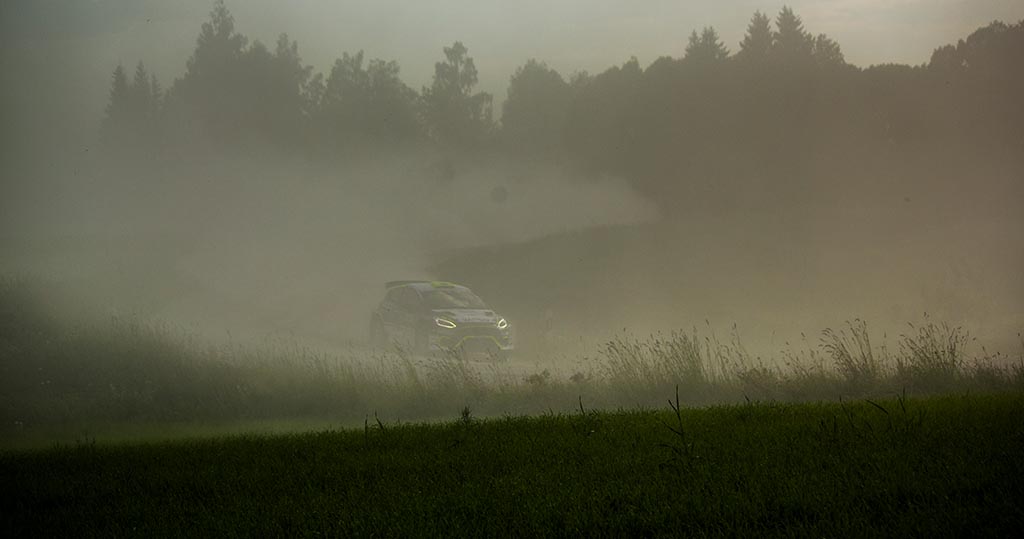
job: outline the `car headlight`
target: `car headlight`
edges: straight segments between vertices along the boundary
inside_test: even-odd
[[[457,327],[455,323],[449,320],[442,318],[435,318],[435,324],[439,327],[449,329],[453,329]]]
[[[508,328],[508,323],[506,319],[502,318],[500,319],[499,319],[497,323],[497,327],[500,329],[504,329]]]

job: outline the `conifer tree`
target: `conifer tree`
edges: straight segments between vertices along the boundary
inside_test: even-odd
[[[740,45],[740,50],[736,56],[746,61],[765,62],[771,53],[774,39],[774,35],[771,28],[771,22],[768,16],[757,10],[753,16],[749,24],[743,40]]]
[[[705,27],[699,35],[695,30],[690,35],[685,55],[685,59],[701,64],[709,64],[721,61],[727,58],[729,54],[728,50],[720,40],[718,35],[713,27]]]
[[[130,96],[128,80],[122,65],[117,65],[112,74],[111,88],[109,95],[108,103],[105,109],[105,116],[103,124],[103,130],[110,136],[116,131],[123,129],[129,115],[130,106],[129,104]]]
[[[787,64],[793,64],[804,63],[811,59],[813,40],[809,34],[804,30],[800,17],[795,14],[792,9],[786,6],[781,11],[776,20],[776,30],[774,34],[773,49],[774,56],[781,62]]]
[[[150,103],[151,107],[150,114],[155,121],[159,116],[163,100],[163,91],[155,74],[151,74],[150,81]]]
[[[140,61],[137,65],[133,80],[130,87],[130,113],[132,118],[132,122],[136,128],[140,129],[148,123],[152,113],[152,98],[151,93],[152,89],[150,76],[145,68],[144,64]]]

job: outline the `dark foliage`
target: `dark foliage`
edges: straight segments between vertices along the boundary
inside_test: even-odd
[[[444,145],[471,146],[479,142],[488,135],[491,129],[491,115],[492,97],[486,93],[472,93],[477,83],[477,72],[473,58],[467,56],[468,50],[461,42],[455,42],[452,46],[444,48],[445,61],[436,63],[432,86],[423,88],[424,118],[430,135],[436,141]]]
[[[435,536],[796,537],[1014,536],[1023,523],[1021,395],[954,396],[924,400],[898,399],[836,404],[749,404],[701,410],[656,411],[604,413],[587,410],[583,400],[575,414],[479,421],[464,407],[460,420],[444,425],[402,425],[368,418],[363,429],[280,436],[244,436],[141,445],[82,444],[42,451],[0,453],[0,475],[5,479],[0,501],[0,526],[8,535],[75,536]]]
[[[362,52],[342,55],[326,78],[302,63],[297,43],[282,35],[273,51],[237,32],[223,0],[217,0],[183,74],[165,95],[140,63],[132,82],[119,66],[114,73],[103,133],[115,145],[194,149],[205,141],[242,144],[255,139],[289,150],[320,148],[331,153],[373,145],[429,144],[445,152],[477,149],[493,143],[513,155],[560,161],[586,174],[622,176],[671,212],[735,202],[736,196],[764,201],[795,200],[827,185],[826,171],[856,166],[868,173],[925,154],[939,167],[987,160],[996,155],[1018,160],[1024,129],[1024,74],[1018,62],[1024,47],[1024,24],[992,23],[956,44],[938,48],[926,66],[883,65],[860,68],[846,63],[840,45],[826,35],[809,33],[800,17],[786,6],[773,20],[756,11],[736,54],[731,55],[712,27],[691,33],[683,58],[662,57],[644,69],[635,58],[592,77],[581,73],[568,80],[542,62],[530,60],[512,75],[500,125],[491,120],[492,96],[475,90],[478,69],[462,42],[444,48],[444,60],[436,63],[433,83],[418,93],[402,82],[396,61],[365,60]]]

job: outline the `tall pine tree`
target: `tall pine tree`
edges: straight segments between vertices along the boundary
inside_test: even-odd
[[[691,62],[701,65],[709,65],[726,59],[729,55],[729,51],[720,40],[718,35],[713,27],[705,27],[699,36],[695,30],[690,35],[684,59]]]
[[[759,11],[755,11],[743,40],[740,45],[740,50],[737,54],[737,58],[747,62],[765,63],[770,56],[774,41],[774,34],[771,28],[771,22],[768,16]]]
[[[808,63],[811,59],[813,43],[813,39],[804,29],[800,17],[795,14],[791,8],[784,6],[776,20],[777,29],[774,35],[773,53],[777,60],[784,64],[795,65]]]
[[[119,64],[113,71],[108,103],[105,109],[105,116],[102,127],[106,138],[113,137],[124,129],[130,115],[130,89],[126,74],[123,66]]]
[[[159,128],[158,124],[160,91],[155,75],[150,75],[141,60],[137,65],[133,78],[130,83],[122,66],[118,65],[113,72],[111,89],[105,117],[102,125],[103,137],[107,142],[121,148],[139,148],[153,143],[158,133]]]

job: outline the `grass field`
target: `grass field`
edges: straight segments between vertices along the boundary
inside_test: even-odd
[[[418,359],[399,353],[359,350],[333,356],[287,341],[268,346],[208,343],[174,328],[127,318],[74,320],[46,307],[45,295],[29,281],[7,281],[0,284],[0,529],[2,536],[320,535],[449,536],[492,535],[993,536],[1009,536],[1024,526],[1024,358],[969,351],[970,337],[958,328],[930,321],[908,328],[893,350],[877,343],[861,320],[821,332],[819,342],[769,358],[752,357],[737,339],[726,342],[695,332],[613,337],[567,370],[517,373],[494,366],[490,373],[456,358]]]
[[[908,328],[892,350],[878,344],[865,323],[857,321],[836,330],[825,330],[817,343],[807,342],[768,358],[751,356],[737,338],[724,343],[711,335],[693,331],[637,337],[621,335],[596,345],[589,355],[550,369],[521,360],[515,365],[469,362],[453,358],[413,358],[405,354],[356,348],[331,354],[293,342],[212,344],[179,329],[129,318],[70,320],[46,308],[45,296],[32,281],[0,281],[0,448],[44,447],[53,443],[135,440],[245,432],[282,433],[341,426],[356,427],[378,416],[384,422],[444,420],[468,406],[478,418],[575,411],[581,400],[587,408],[607,410],[657,407],[678,386],[682,403],[691,407],[752,401],[807,402],[957,393],[1021,392],[1024,388],[1024,358],[970,349],[969,336],[958,328],[931,322]]]
[[[743,404],[674,412],[675,402],[658,410],[563,414],[478,420],[468,411],[452,422],[431,425],[368,423],[365,428],[278,436],[240,436],[136,445],[76,445],[37,451],[0,453],[0,531],[4,536],[327,535],[437,536],[538,535],[698,536],[709,535],[838,537],[845,536],[1012,536],[1024,526],[1024,395],[1014,393],[984,396],[957,396],[818,404]]]

